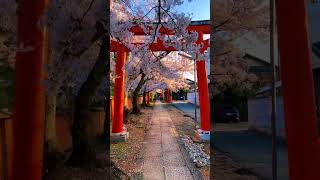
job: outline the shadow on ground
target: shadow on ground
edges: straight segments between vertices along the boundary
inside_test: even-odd
[[[226,124],[221,125],[217,124],[218,131],[214,132],[212,141],[214,148],[224,153],[225,153],[235,161],[243,165],[246,169],[250,169],[255,174],[263,179],[270,180],[272,179],[272,149],[271,138],[269,135],[263,134],[256,132],[245,130],[243,125],[240,125],[240,130],[233,129],[221,128],[221,126],[226,126]],[[279,139],[277,143],[278,165],[278,179],[285,180],[289,179],[288,176],[287,146],[284,140]]]

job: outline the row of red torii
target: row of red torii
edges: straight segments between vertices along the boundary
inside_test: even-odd
[[[281,63],[281,76],[284,101],[284,106],[286,130],[288,149],[289,171],[289,176],[291,180],[320,180],[319,168],[320,156],[320,141],[317,122],[314,89],[312,73],[311,54],[308,32],[308,18],[306,12],[306,5],[304,0],[277,0],[276,5],[278,39]],[[17,44],[27,47],[34,47],[29,51],[18,51],[16,56],[15,73],[14,107],[13,124],[13,151],[12,172],[9,173],[10,180],[41,180],[43,169],[43,150],[45,127],[45,92],[43,86],[43,62],[46,55],[45,47],[47,42],[47,37],[45,33],[39,29],[38,22],[42,16],[46,6],[46,0],[20,0],[19,7],[17,37]],[[117,51],[119,54],[118,58],[121,63],[116,66],[121,67],[123,66],[126,49],[123,47],[118,47],[112,51]],[[198,63],[198,72],[205,72],[204,64]],[[122,90],[123,83],[117,83],[118,89]],[[114,131],[122,129],[121,124],[116,127]],[[208,96],[207,92],[199,94],[202,96]],[[203,99],[209,103],[207,97],[199,97]],[[206,76],[198,75],[199,78],[204,77],[206,82]],[[208,117],[203,119],[210,119],[208,113]],[[199,86],[199,89],[206,89]],[[206,87],[208,83],[203,83]],[[117,97],[122,99],[122,95]],[[204,128],[209,129],[209,125]],[[117,110],[121,111],[122,107]]]
[[[114,91],[114,119],[112,125],[112,131],[113,135],[122,135],[126,133],[123,126],[124,110],[125,94],[125,74],[124,67],[126,59],[126,52],[131,51],[119,42],[112,40],[110,46],[110,52],[116,52],[116,64],[115,71],[116,75]],[[201,117],[200,126],[200,132],[204,133],[209,134],[210,130],[210,108],[209,99],[208,84],[205,66],[206,68],[205,61],[201,60],[197,60],[196,63],[198,83],[199,96],[200,110],[200,119]],[[210,24],[202,24],[200,25],[191,25],[187,27],[188,32],[193,31],[198,32],[198,40],[195,42],[198,44],[203,44],[202,48],[200,49],[200,53],[204,53],[209,46],[209,40],[203,40],[203,34],[210,34]],[[149,49],[152,51],[176,51],[175,47],[165,47],[163,43],[159,38],[155,42],[149,45]],[[136,35],[146,35],[143,31],[143,29],[137,26],[135,26],[129,30]],[[160,33],[170,35],[174,34],[174,31],[169,31],[163,28],[160,28]],[[168,94],[167,90],[166,92],[167,96]]]

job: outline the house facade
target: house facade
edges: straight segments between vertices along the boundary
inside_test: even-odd
[[[309,31],[310,47],[312,62],[313,74],[315,94],[316,105],[318,120],[320,116],[320,25],[319,21],[320,17],[320,0],[310,0],[310,1],[306,1],[307,5],[307,9],[309,24]],[[271,88],[269,84],[258,91],[255,97],[248,100],[248,121],[249,129],[257,130],[263,132],[267,133],[271,133],[271,98]],[[277,135],[284,138],[286,138],[283,105],[283,98],[281,88],[281,81],[277,81],[276,86],[277,92],[276,109]],[[278,52],[276,51],[275,55],[278,56]],[[265,57],[263,53],[260,56]],[[267,48],[268,44],[263,47]]]
[[[244,57],[243,57],[246,61],[248,65],[248,71],[249,73],[253,73],[259,78],[259,82],[263,83],[264,84],[271,83],[272,81],[272,68],[270,62],[267,61],[263,59],[257,57],[248,53],[245,53]],[[279,79],[279,69],[277,65],[276,68],[276,79]]]

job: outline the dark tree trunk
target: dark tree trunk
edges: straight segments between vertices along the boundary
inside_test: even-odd
[[[90,129],[92,122],[90,119],[90,102],[94,93],[97,89],[101,82],[104,76],[108,73],[107,71],[109,64],[106,58],[108,55],[108,43],[107,36],[103,36],[99,54],[98,58],[95,64],[88,77],[84,83],[81,87],[79,92],[76,97],[75,101],[74,120],[72,128],[72,135],[73,151],[69,160],[68,164],[76,166],[91,166],[94,162],[96,158],[95,155],[95,143],[96,137],[92,134]]]
[[[133,105],[132,112],[130,113],[135,114],[141,113],[140,112],[140,110],[138,102],[139,94],[140,91],[142,87],[145,83],[146,82],[145,78],[145,74],[143,72],[142,75],[141,79],[138,84],[136,88],[133,93],[133,97],[132,104]]]

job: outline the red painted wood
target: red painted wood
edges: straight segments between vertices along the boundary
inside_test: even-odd
[[[148,92],[147,95],[147,105],[150,105],[150,92]]]
[[[44,33],[39,26],[39,20],[43,13],[45,5],[45,0],[20,0],[19,5],[17,39],[17,43],[19,47],[29,48],[31,50],[17,51],[15,69],[15,90],[14,103],[13,126],[13,152],[14,152],[12,173],[10,175],[9,179],[16,180],[42,180],[43,154],[44,135],[45,103],[45,99],[43,85],[43,56]]]
[[[306,2],[302,0],[279,0],[276,4],[278,26],[279,42],[281,64],[281,77],[283,85],[284,107],[288,146],[289,172],[291,180],[320,180],[319,165],[320,159],[319,136],[317,131],[316,110],[312,72],[310,44],[308,33],[306,9]]]
[[[200,31],[204,34],[210,34],[210,25],[191,25],[187,27],[187,30],[190,31]],[[146,35],[141,27],[137,26],[135,26],[130,29],[130,31],[136,35]],[[172,35],[175,34],[174,30],[169,30],[162,27],[161,27],[159,31],[160,33],[168,35]],[[152,29],[151,26],[150,29]]]
[[[166,89],[166,102],[169,103],[170,103],[170,90],[168,89]]]
[[[173,47],[165,47],[161,42],[157,41],[156,43],[153,43],[149,45],[149,49],[152,51],[175,51],[177,50]],[[110,52],[117,52],[120,46],[122,46],[119,42],[112,40],[110,46]],[[201,52],[204,52],[209,46],[209,40],[203,40],[204,46],[201,50]],[[137,45],[141,44],[143,43],[134,43],[132,44]],[[130,52],[130,49],[126,48],[126,51],[129,52]]]
[[[201,130],[206,131],[210,131],[210,108],[209,95],[207,78],[206,71],[206,67],[204,59],[199,61],[196,61],[197,76],[198,84],[199,103],[200,109],[200,122]],[[199,44],[203,42],[203,34],[202,32],[198,32],[198,39],[196,43]],[[203,47],[200,51],[200,53],[204,53],[205,49]]]
[[[7,148],[8,144],[7,141],[5,121],[11,117],[4,117],[6,118],[1,117],[1,112],[0,114],[0,153],[0,162],[1,160],[0,169],[0,178],[4,179],[8,179],[8,146]]]
[[[198,91],[200,110],[200,117],[201,121],[200,122],[201,130],[206,131],[210,131],[210,105],[209,98],[208,85],[206,72],[206,68],[205,61],[201,60],[202,61],[196,61],[197,74],[198,82]]]
[[[166,102],[169,103],[169,89],[166,89]]]
[[[111,95],[110,100],[110,118],[113,122],[114,118],[114,99]]]
[[[169,100],[168,95],[168,89],[166,89],[164,93],[165,93],[166,102],[170,101]]]
[[[125,73],[124,68],[126,57],[126,53],[125,48],[126,47],[122,46],[121,47],[120,46],[116,55],[116,65],[115,70],[116,76],[115,80],[114,99],[114,119],[112,125],[112,133],[118,133],[123,132],[124,105],[125,95],[124,97],[125,89],[125,85],[124,87],[125,79]]]
[[[200,63],[199,68],[201,69],[198,69],[198,64],[197,67],[198,71],[205,71],[203,72],[199,72],[198,77],[201,76],[200,79],[204,79],[201,82],[201,86],[199,86],[199,94],[202,93],[202,99],[203,105],[200,105],[200,107],[201,119],[201,126],[202,130],[209,131],[210,125],[210,109],[208,91],[208,87],[207,78],[205,70],[205,63],[204,65],[204,69],[202,63]],[[210,26],[208,25],[200,25],[198,26],[189,26],[187,29],[190,31],[196,31],[199,33],[199,37],[196,43],[198,44],[203,43],[203,47],[201,48],[200,53],[204,53],[205,51],[209,46],[209,40],[203,40],[203,34],[209,34],[210,32]],[[172,47],[166,47],[164,46],[162,41],[158,40],[150,45],[149,44],[149,49],[152,51],[176,51],[176,49]],[[119,48],[124,48],[123,52],[124,51],[131,51],[128,49],[123,47],[119,42],[111,40],[110,51],[113,52],[117,52]],[[131,31],[136,35],[145,35],[145,34],[141,28],[137,26],[136,26],[131,29]],[[172,101],[171,91],[167,88],[165,91],[165,100],[167,103],[171,103]],[[166,34],[174,34],[174,31],[168,31],[162,28],[159,32]],[[123,110],[117,110],[122,112],[122,114],[118,114],[119,118],[123,119]],[[120,108],[118,109],[123,109],[122,106],[115,106],[115,109]],[[140,43],[134,43],[134,44],[138,45]],[[202,102],[199,99],[200,103]],[[115,93],[115,97],[117,96]],[[116,116],[115,114],[115,118],[116,120]]]

